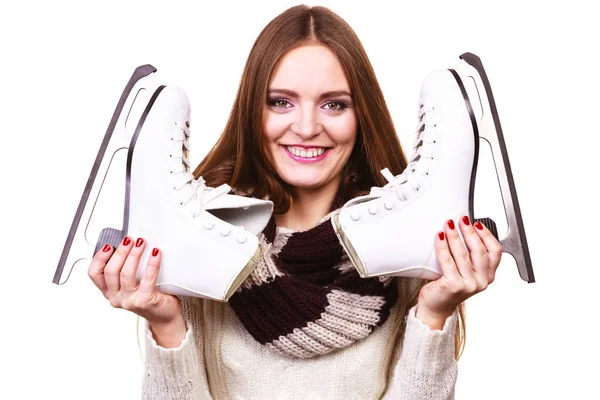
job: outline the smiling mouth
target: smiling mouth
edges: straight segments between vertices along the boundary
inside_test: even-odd
[[[295,146],[291,146],[283,145],[290,153],[297,157],[308,158],[313,158],[321,156],[325,151],[330,148],[324,147],[317,147],[307,148]]]

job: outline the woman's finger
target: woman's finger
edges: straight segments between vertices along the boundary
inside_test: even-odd
[[[453,220],[448,220],[445,225],[445,229],[449,248],[455,263],[460,274],[469,289],[476,284],[475,279],[474,272],[472,268],[471,260],[467,249],[463,243]],[[457,223],[464,223],[462,220]]]
[[[144,274],[140,282],[138,290],[138,298],[143,299],[150,299],[152,295],[155,290],[155,286],[158,278],[161,260],[161,253],[158,248],[154,248],[148,261],[146,269]]]
[[[138,238],[132,247],[120,273],[120,290],[127,292],[134,292],[137,288],[136,274],[138,269],[140,260],[146,246],[145,240],[142,238]]]
[[[460,275],[455,264],[449,248],[447,243],[446,236],[444,232],[438,232],[435,239],[436,255],[442,271],[443,276],[450,281],[455,281],[461,279]]]
[[[476,228],[475,231],[479,236],[486,249],[488,256],[490,268],[489,266],[488,271],[488,282],[491,283],[495,278],[496,271],[498,267],[501,260],[503,249],[501,244],[485,226],[481,222],[477,222],[474,224]]]
[[[487,250],[480,237],[475,231],[475,229],[469,222],[467,217],[467,221],[461,221],[460,228],[465,244],[468,250],[472,268],[474,272],[474,277],[477,284],[477,290],[478,292],[486,289],[489,283],[488,276],[490,264]]]
[[[93,258],[88,269],[88,275],[92,281],[99,289],[106,298],[107,296],[107,285],[105,281],[104,272],[105,267],[108,261],[113,253],[113,248],[110,244],[106,244],[103,248],[99,250]]]
[[[120,273],[121,271],[133,244],[130,237],[126,236],[117,248],[105,267],[104,272],[105,279],[108,291],[107,294],[109,299],[114,298],[120,289]]]

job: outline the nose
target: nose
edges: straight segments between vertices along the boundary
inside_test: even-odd
[[[314,110],[310,109],[302,109],[298,114],[297,120],[293,123],[291,127],[292,131],[305,140],[307,140],[319,134],[323,129],[322,125],[318,122],[318,114]]]

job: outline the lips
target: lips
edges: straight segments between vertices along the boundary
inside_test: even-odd
[[[318,157],[324,153],[328,149],[323,147],[318,147],[284,146],[289,152],[297,157],[308,158]]]
[[[322,160],[328,155],[330,148],[320,147],[310,147],[288,146],[282,145],[281,147],[286,154],[296,161],[303,163],[310,163],[317,162]]]

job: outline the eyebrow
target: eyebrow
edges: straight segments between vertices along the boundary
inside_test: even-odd
[[[319,100],[326,98],[341,96],[345,96],[352,97],[348,91],[342,90],[338,90],[336,91],[330,91],[323,93],[319,96]],[[292,90],[286,89],[282,89],[274,88],[269,90],[269,94],[276,93],[280,93],[285,94],[291,97],[299,97],[298,93]]]

